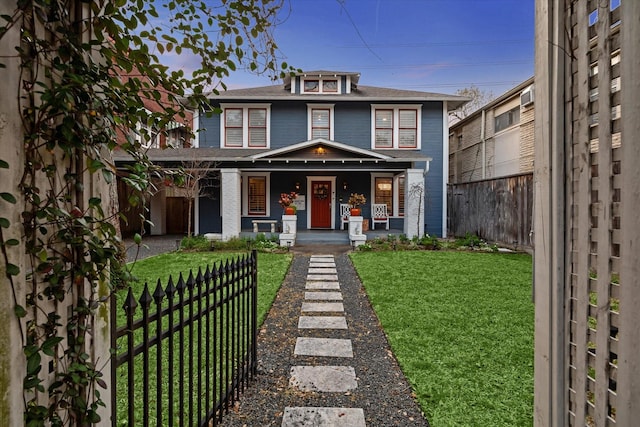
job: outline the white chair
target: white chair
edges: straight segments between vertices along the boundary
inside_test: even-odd
[[[346,223],[348,227],[348,225],[350,214],[350,208],[349,204],[340,204],[340,214],[341,226],[341,230],[344,230],[344,226]]]
[[[387,211],[387,204],[372,204],[372,230],[375,229],[375,223],[382,223],[386,224],[386,229],[389,230],[389,219]]]

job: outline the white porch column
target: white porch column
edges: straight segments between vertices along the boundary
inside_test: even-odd
[[[405,210],[404,233],[408,238],[412,238],[416,236],[421,237],[424,233],[425,197],[425,183],[423,169],[407,169],[405,175]]]
[[[222,227],[222,240],[226,241],[234,237],[239,237],[241,229],[241,177],[239,169],[221,169],[221,205]]]

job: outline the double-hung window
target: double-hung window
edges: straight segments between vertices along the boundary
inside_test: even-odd
[[[510,110],[503,113],[495,117],[494,126],[494,132],[499,132],[520,123],[520,104]]]
[[[269,175],[264,173],[253,173],[244,176],[243,181],[247,183],[243,186],[243,191],[246,195],[245,199],[245,204],[246,210],[244,211],[245,215],[254,216],[262,216],[269,215],[269,190]]]
[[[387,211],[390,216],[404,216],[405,202],[405,179],[404,175],[399,175],[395,176],[388,174],[379,174],[373,175],[373,203],[378,204],[387,204]]]
[[[389,105],[372,105],[372,148],[377,149],[420,149],[421,144],[420,137],[420,125],[421,107],[412,105],[401,105],[397,106]]]
[[[333,105],[308,104],[308,138],[313,139],[322,138],[330,140],[334,140],[334,131],[333,127],[334,117],[334,109]]]
[[[221,123],[221,146],[224,148],[268,148],[270,144],[269,139],[269,131],[270,109],[268,105],[222,105],[223,111]]]

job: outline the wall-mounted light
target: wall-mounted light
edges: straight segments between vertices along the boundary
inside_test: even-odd
[[[295,190],[298,191],[300,190],[300,184],[301,183],[297,182],[295,184]]]
[[[343,190],[345,190],[346,191],[348,187],[348,185],[346,181],[344,181],[343,184]]]
[[[324,147],[320,146],[318,146],[315,150],[315,154],[321,156],[326,154],[326,149]]]

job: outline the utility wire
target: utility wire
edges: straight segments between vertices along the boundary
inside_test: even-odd
[[[377,58],[382,62],[384,62],[382,58],[371,48],[360,32],[357,26],[348,11],[345,4],[346,0],[335,0],[340,4],[341,8],[345,13],[347,17],[351,23],[357,34],[360,39],[366,48]]]

